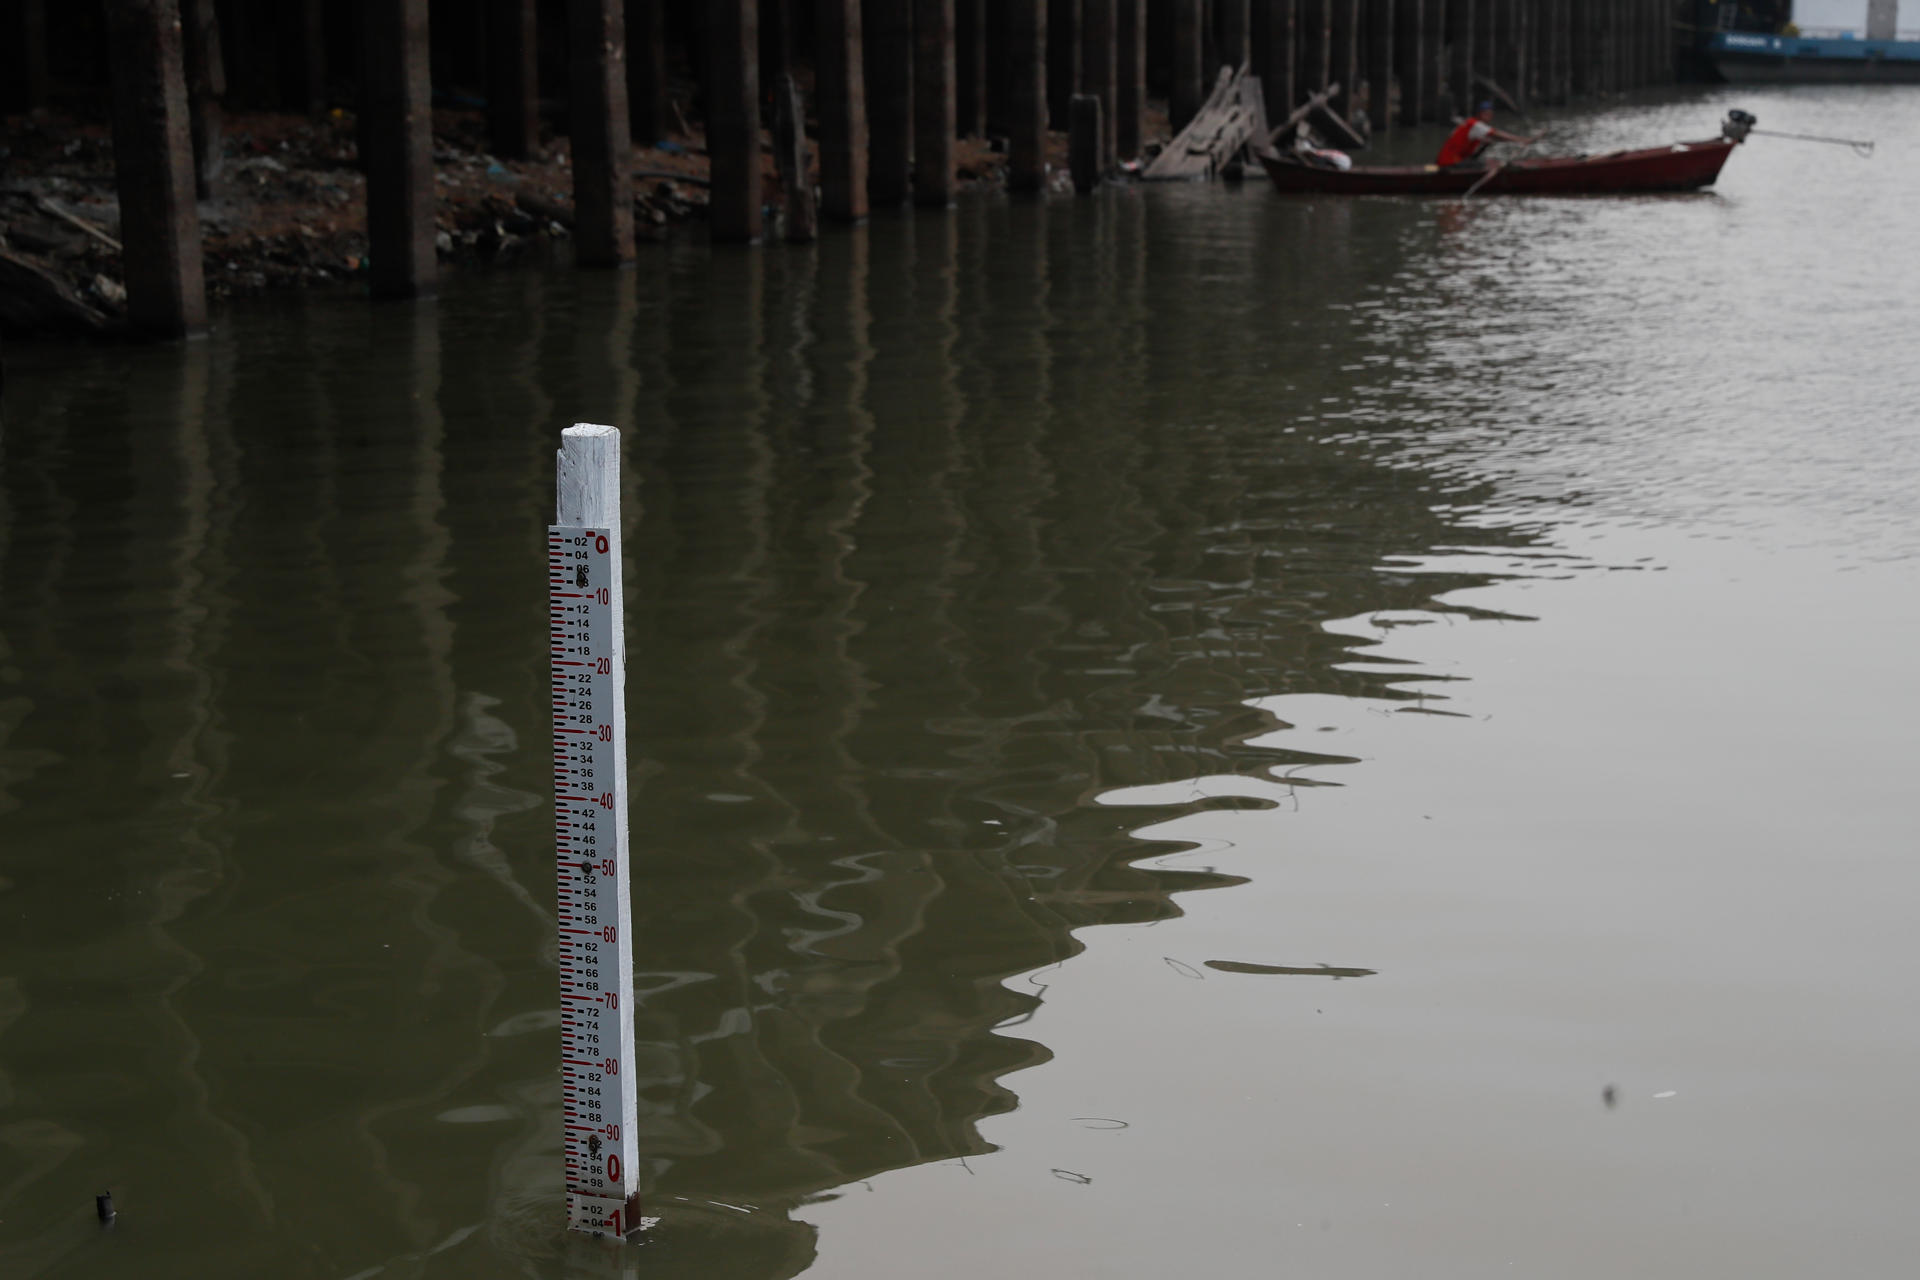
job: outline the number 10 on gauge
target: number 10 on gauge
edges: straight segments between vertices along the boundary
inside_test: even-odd
[[[569,513],[568,447],[561,452],[560,519],[599,516],[590,524],[558,524],[548,529],[549,614],[554,766],[564,1156],[570,1228],[623,1238],[640,1227],[634,1120],[633,1027],[630,997],[631,944],[622,624],[617,512]],[[572,489],[578,505],[590,505],[594,492],[618,494],[616,484]],[[617,434],[610,428],[575,428],[564,434],[567,447],[582,431],[614,434],[612,458],[617,460]]]

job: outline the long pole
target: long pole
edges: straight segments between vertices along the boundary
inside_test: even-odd
[[[640,1228],[632,997],[631,872],[627,818],[623,609],[618,429],[581,423],[563,431],[556,473],[556,523],[548,529],[550,659],[552,678],[558,949],[561,998],[562,1108],[569,1228],[623,1239]]]

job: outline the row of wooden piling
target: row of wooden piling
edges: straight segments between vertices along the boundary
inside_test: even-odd
[[[633,257],[632,146],[666,136],[678,53],[694,82],[711,168],[711,233],[716,242],[751,242],[763,236],[762,135],[772,86],[796,66],[811,67],[821,215],[842,223],[909,202],[942,208],[956,196],[955,138],[988,133],[1004,141],[1007,184],[1018,193],[1046,188],[1048,129],[1066,130],[1077,96],[1099,104],[1095,173],[1142,153],[1149,86],[1165,94],[1175,132],[1199,109],[1218,67],[1248,65],[1262,80],[1270,112],[1337,85],[1332,106],[1374,130],[1448,119],[1488,96],[1515,105],[1632,89],[1672,78],[1675,0],[564,0],[578,260],[584,265],[615,265]],[[219,56],[208,47],[215,0],[107,0],[130,320],[139,331],[188,333],[206,322],[194,197],[198,140],[202,194],[218,146]],[[374,297],[419,297],[436,284],[427,0],[354,0],[358,36],[357,101],[368,194],[369,274]],[[493,149],[512,158],[536,149],[540,123],[537,0],[485,0],[487,117]],[[12,0],[24,33],[44,17],[44,0]],[[315,43],[326,20],[318,0],[299,6]]]

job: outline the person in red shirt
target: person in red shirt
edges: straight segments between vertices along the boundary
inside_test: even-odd
[[[1441,148],[1435,163],[1439,168],[1450,168],[1465,165],[1477,159],[1485,148],[1492,142],[1532,143],[1538,139],[1508,133],[1493,126],[1494,105],[1490,100],[1480,103],[1477,111],[1454,129]]]

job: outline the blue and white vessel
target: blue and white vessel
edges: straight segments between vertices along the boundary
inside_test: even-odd
[[[1751,83],[1817,82],[1834,83],[1920,82],[1920,31],[1899,31],[1899,0],[1795,0],[1790,9],[1792,20],[1778,34],[1739,29],[1738,6],[1720,4],[1721,28],[1708,37],[1705,52],[1726,80]]]

